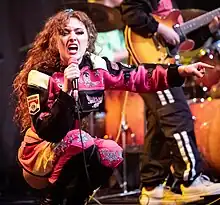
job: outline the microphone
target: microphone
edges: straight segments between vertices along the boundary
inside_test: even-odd
[[[77,64],[78,66],[78,60],[76,58],[72,57],[70,57],[68,61],[68,66],[72,64]],[[74,78],[76,79],[73,79],[72,83],[73,89],[74,90],[78,90],[78,78]]]
[[[72,80],[73,94],[74,99],[75,97],[75,101],[78,101],[78,96],[79,98],[78,93],[78,78],[76,78]],[[68,66],[72,64],[74,64],[78,65],[78,60],[74,57],[70,57],[68,61]]]

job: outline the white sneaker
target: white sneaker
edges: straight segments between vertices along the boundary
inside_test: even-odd
[[[161,184],[159,185],[152,190],[150,191],[146,190],[146,189],[144,186],[142,189],[141,194],[139,199],[140,205],[145,205],[149,203],[149,200],[150,198],[161,199],[164,197],[164,186]]]
[[[181,185],[181,188],[183,196],[202,196],[211,195],[220,194],[220,183],[215,183],[211,182],[209,178],[208,177],[204,175],[199,175],[189,187],[184,187],[186,186]]]

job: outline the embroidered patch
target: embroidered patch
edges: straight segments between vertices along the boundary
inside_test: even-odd
[[[87,101],[88,99],[88,104],[93,104],[92,107],[92,108],[96,108],[100,106],[99,105],[102,103],[103,99],[103,96],[98,97],[86,95]]]
[[[29,110],[29,112],[31,115],[35,115],[36,113],[40,111],[40,103],[39,94],[33,94],[35,95],[28,96],[27,99],[28,106]]]
[[[94,76],[91,75],[90,72],[83,72],[82,78],[84,79],[79,81],[81,82],[79,83],[83,83],[86,87],[91,87],[96,86],[101,83],[99,82],[101,81],[95,81]]]

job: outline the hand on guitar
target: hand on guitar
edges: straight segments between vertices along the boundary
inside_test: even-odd
[[[208,69],[212,69],[215,67],[213,66],[205,63],[199,62],[196,63],[187,65],[182,65],[178,67],[178,71],[181,76],[185,77],[194,75],[195,76],[199,78],[201,78],[205,75],[205,71],[206,67]]]
[[[220,30],[220,15],[215,17],[214,17],[210,24],[209,25],[209,29],[211,33],[215,33],[219,28]]]
[[[179,44],[180,43],[180,39],[178,34],[171,28],[163,24],[159,23],[157,31],[157,33],[159,33],[164,39],[168,44],[174,45],[174,46]]]

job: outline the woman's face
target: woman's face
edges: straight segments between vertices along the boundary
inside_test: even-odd
[[[81,21],[76,18],[71,17],[69,21],[64,29],[63,34],[62,32],[59,36],[58,43],[58,48],[60,55],[61,60],[64,65],[68,65],[68,60],[71,58],[77,59],[79,63],[81,62],[82,58],[85,53],[88,46],[88,35],[87,30],[85,26]]]

